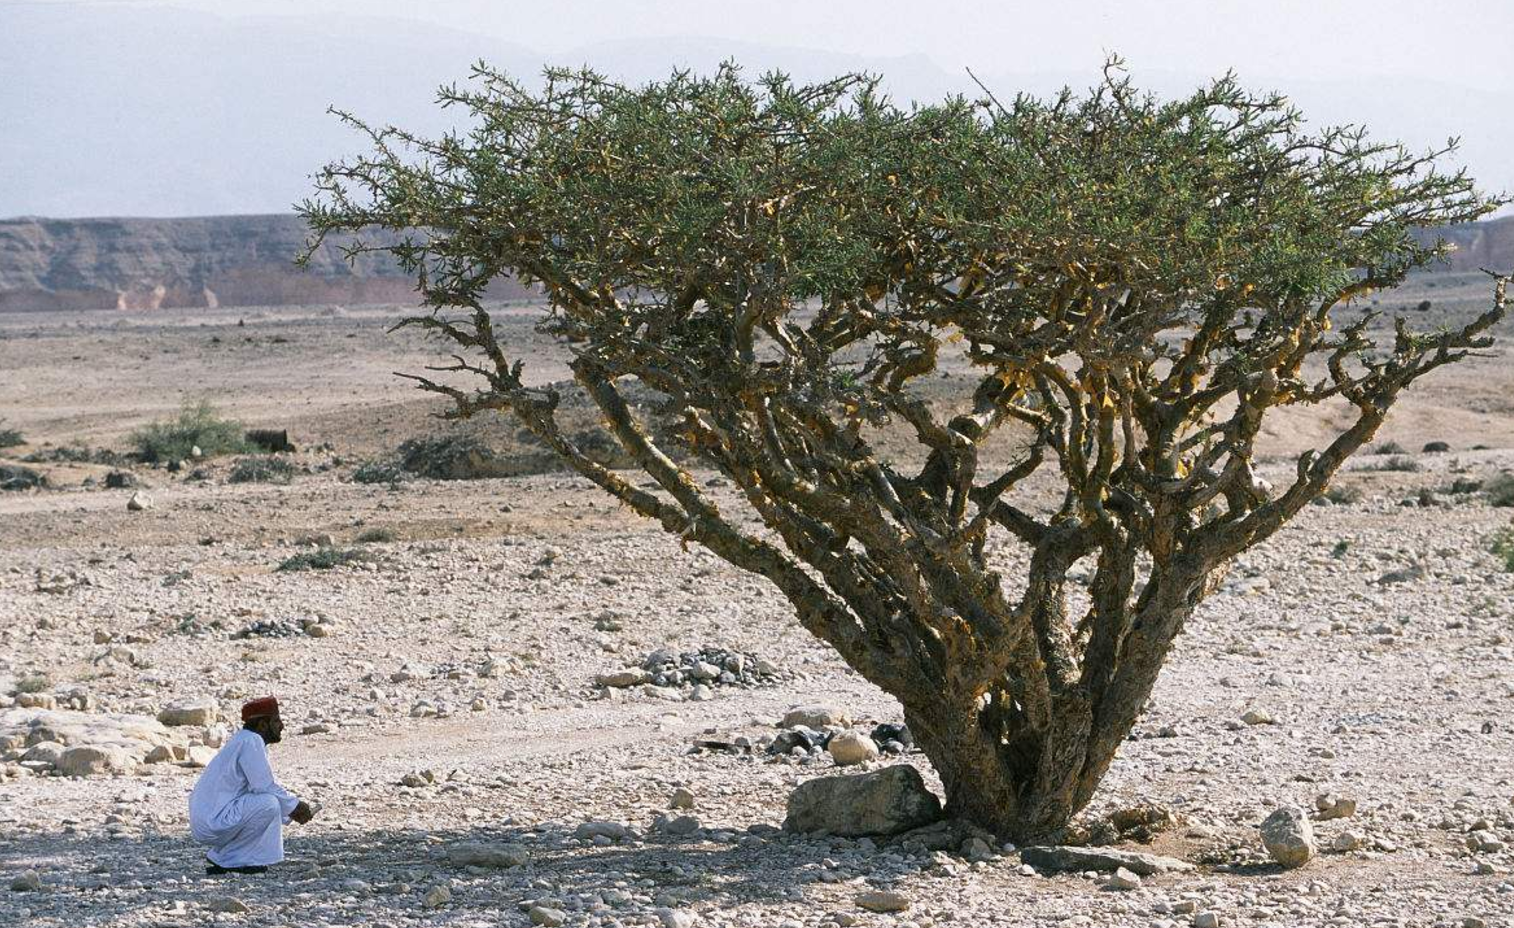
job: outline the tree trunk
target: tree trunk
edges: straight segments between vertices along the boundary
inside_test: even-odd
[[[1010,677],[989,687],[987,693],[938,692],[901,697],[911,734],[939,774],[946,793],[946,815],[967,820],[1021,846],[1060,842],[1073,817],[1086,806],[1148,699],[1163,659],[1192,604],[1189,595],[1158,596],[1138,613],[1137,622],[1109,673],[1090,675],[1109,684],[1093,695],[1086,682],[1053,690],[1047,724],[1035,728],[1013,698]],[[1036,668],[1013,667],[1008,674],[1038,672]]]

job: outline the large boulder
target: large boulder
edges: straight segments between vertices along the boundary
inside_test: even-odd
[[[848,837],[898,834],[930,823],[942,817],[942,806],[937,797],[927,789],[918,771],[908,764],[899,764],[864,774],[818,778],[800,784],[789,796],[784,829],[795,832],[824,833]]]

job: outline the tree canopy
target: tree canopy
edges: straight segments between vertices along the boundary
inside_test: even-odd
[[[1055,833],[1087,800],[1134,720],[1183,621],[1234,555],[1270,535],[1319,493],[1412,381],[1485,345],[1504,308],[1504,277],[1487,312],[1459,329],[1417,333],[1400,320],[1389,342],[1374,342],[1372,312],[1338,325],[1339,309],[1442,256],[1417,230],[1475,219],[1499,206],[1464,175],[1435,166],[1448,149],[1417,154],[1348,126],[1311,130],[1281,96],[1250,94],[1228,75],[1176,101],[1141,94],[1112,62],[1101,85],[1082,95],[957,98],[909,109],[889,101],[866,75],[801,87],[779,73],[748,82],[736,67],[630,88],[586,71],[549,71],[537,90],[479,65],[470,84],[443,90],[442,104],[466,108],[471,128],[433,141],[344,117],[371,137],[371,154],[326,168],[303,211],[315,235],[379,227],[406,232],[389,250],[414,274],[430,311],[402,322],[437,333],[460,351],[447,374],[416,379],[454,400],[453,416],[509,410],[584,476],[668,530],[770,580],[794,603],[801,621],[869,679],[899,697],[956,810],[1017,838]],[[489,282],[504,274],[543,287],[549,308],[542,327],[571,346],[574,376],[603,412],[607,430],[656,484],[647,489],[593,462],[556,426],[557,388],[529,386],[481,301]],[[1252,472],[1261,420],[1273,409],[1330,401],[1348,403],[1353,419],[1332,441],[1300,457],[1291,481],[1272,493]],[[750,531],[696,482],[673,451],[729,477],[766,530]],[[975,374],[960,396],[943,403],[921,388],[956,353]],[[673,429],[657,436],[624,398],[629,382],[654,390]],[[913,463],[879,454],[871,436],[890,423],[908,427],[922,453]],[[1068,616],[1067,570],[1090,554],[1096,562],[1086,614]],[[996,534],[1030,553],[1024,576],[1006,576],[985,549]],[[1021,503],[1019,489],[1051,473],[1061,501],[1043,512]],[[1001,429],[1025,434],[1021,454],[997,466],[982,450]]]

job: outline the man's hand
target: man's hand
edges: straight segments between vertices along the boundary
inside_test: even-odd
[[[309,823],[314,818],[315,813],[311,806],[302,800],[297,805],[290,814],[291,820],[302,825]]]

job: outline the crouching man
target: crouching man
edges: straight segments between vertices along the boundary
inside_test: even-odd
[[[280,741],[283,728],[276,699],[268,697],[247,702],[242,709],[243,727],[228,740],[203,771],[189,798],[190,833],[196,842],[207,847],[207,874],[260,873],[283,859],[282,824],[292,821],[305,825],[315,816],[311,807],[280,786],[273,776],[265,746]]]

